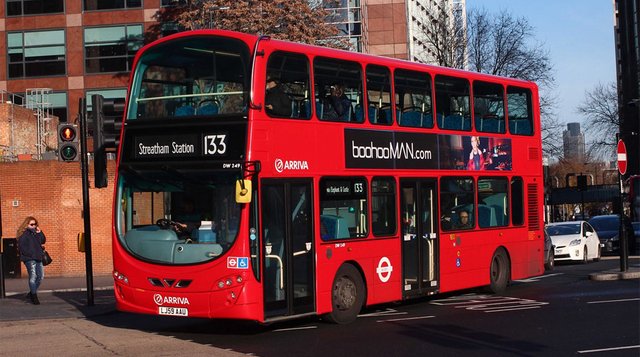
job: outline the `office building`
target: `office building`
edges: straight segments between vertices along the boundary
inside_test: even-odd
[[[3,101],[22,105],[40,112],[33,130],[45,130],[49,117],[56,116],[61,121],[76,121],[78,110],[78,98],[89,97],[93,94],[101,94],[106,98],[124,98],[134,55],[143,45],[145,31],[156,23],[154,16],[162,7],[175,5],[179,0],[5,0],[0,12],[0,47],[6,50],[0,58],[0,93]],[[352,50],[433,64],[432,51],[424,39],[424,33],[430,30],[428,25],[436,21],[445,13],[447,20],[465,28],[465,0],[325,0],[321,3],[329,11],[328,22],[336,25],[340,31],[339,36],[347,38],[352,45]],[[13,144],[9,142],[4,151],[11,156]],[[42,139],[34,145],[42,146]]]
[[[329,13],[327,22],[336,25],[339,31],[338,37],[347,38],[351,45],[351,50],[402,59],[432,64],[436,63],[433,49],[425,35],[435,29],[434,24],[440,21],[446,21],[449,28],[457,29],[463,40],[466,40],[466,0],[341,0],[337,1],[325,0],[322,4]]]
[[[640,175],[640,46],[640,0],[614,0],[615,39],[616,45],[618,101],[620,112],[620,137],[625,143],[627,150],[627,175]]]
[[[580,129],[580,123],[567,123],[567,129],[563,133],[563,137],[564,159],[573,162],[580,163],[584,163],[586,158],[585,153],[585,139],[583,134]]]

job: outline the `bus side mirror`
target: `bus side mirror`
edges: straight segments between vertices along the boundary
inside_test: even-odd
[[[236,181],[235,195],[235,199],[237,203],[247,203],[251,202],[252,198],[252,181],[245,179],[240,179]]]

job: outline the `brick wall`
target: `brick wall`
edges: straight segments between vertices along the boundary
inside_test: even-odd
[[[0,103],[0,158],[6,154],[11,154],[15,155],[22,154],[27,154],[32,155],[37,153],[37,120],[33,111],[29,109],[13,104]],[[46,151],[57,150],[57,132],[58,118],[53,116],[53,119],[45,121],[45,139]]]
[[[84,230],[82,211],[82,179],[79,163],[67,163],[55,161],[23,161],[25,162],[0,163],[0,203],[2,238],[15,238],[17,228],[27,216],[33,216],[38,219],[40,226],[47,238],[46,246],[55,261],[46,270],[46,276],[85,276],[85,255],[77,250],[77,235]],[[114,161],[109,161],[109,187],[101,189],[90,188],[91,224],[93,269],[94,275],[109,275],[112,271],[111,235],[113,186],[115,167]],[[90,161],[89,185],[93,188],[93,169]],[[22,277],[27,275],[22,266]]]

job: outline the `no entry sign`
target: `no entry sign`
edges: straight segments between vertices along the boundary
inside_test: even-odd
[[[626,173],[627,167],[627,154],[626,147],[623,141],[619,139],[617,146],[617,154],[618,166],[620,174],[623,175]]]

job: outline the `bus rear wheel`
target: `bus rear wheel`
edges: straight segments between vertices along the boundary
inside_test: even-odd
[[[510,280],[510,264],[509,259],[505,250],[501,248],[494,253],[491,261],[490,272],[490,291],[496,294],[503,294],[506,290],[508,284]]]
[[[339,269],[334,279],[332,287],[332,311],[325,316],[326,319],[334,323],[341,324],[348,324],[355,320],[363,305],[365,292],[363,280],[358,270],[352,264],[344,264]]]

